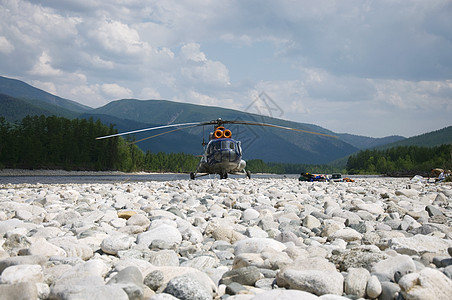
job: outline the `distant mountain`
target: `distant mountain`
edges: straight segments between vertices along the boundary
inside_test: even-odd
[[[452,126],[449,126],[442,129],[426,133],[399,141],[392,143],[387,144],[377,147],[377,149],[386,149],[399,146],[417,146],[430,147],[439,146],[445,144],[452,144]]]
[[[72,119],[78,117],[79,113],[51,104],[46,103],[41,101],[35,101],[15,98],[7,95],[0,94],[0,100],[1,116],[5,117],[6,120],[12,123],[21,120],[28,115],[43,115],[48,116],[55,115],[64,117]]]
[[[413,138],[408,139],[398,136],[394,136],[377,139],[363,136],[358,136],[344,133],[338,134],[316,125],[283,120],[220,107],[205,106],[162,100],[146,100],[124,99],[111,102],[102,107],[95,109],[85,106],[73,101],[61,98],[31,86],[21,81],[0,76],[0,115],[12,122],[20,120],[27,115],[55,115],[70,118],[90,118],[99,119],[105,124],[115,124],[115,128],[121,132],[167,124],[208,121],[220,118],[227,120],[237,120],[263,122],[315,132],[335,135],[339,138],[333,138],[311,134],[264,127],[231,125],[227,127],[233,131],[233,138],[241,141],[245,159],[261,159],[267,162],[307,163],[315,164],[328,163],[339,159],[363,149],[384,145],[397,145]],[[149,150],[153,152],[182,152],[201,155],[202,149],[201,143],[208,140],[208,134],[212,131],[213,127],[207,126],[186,129],[142,141],[138,145],[144,151]],[[448,126],[434,141],[430,140],[425,144],[436,144],[438,140],[447,141],[452,140]],[[165,132],[165,130],[136,134],[133,138],[137,140]],[[420,140],[411,140],[415,143],[420,143]]]
[[[71,100],[64,99],[41,90],[34,87],[21,81],[14,79],[4,77],[0,76],[0,94],[7,95],[11,97],[21,99],[25,99],[31,101],[37,101],[42,102],[64,108],[68,110],[81,113],[91,110],[92,108]],[[43,105],[40,103],[36,103],[36,105]]]
[[[379,146],[397,142],[407,139],[405,137],[401,136],[395,136],[397,135],[380,138],[374,138],[362,136],[343,133],[342,134],[338,134],[342,140],[358,148],[359,149],[365,149],[377,147]]]

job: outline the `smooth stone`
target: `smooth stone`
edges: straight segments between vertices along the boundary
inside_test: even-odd
[[[242,219],[246,222],[250,222],[248,221],[254,220],[258,218],[259,218],[259,212],[254,209],[250,208],[249,208],[244,211],[243,210]]]
[[[61,299],[59,298],[65,299],[78,296],[81,292],[86,298],[89,294],[86,292],[89,290],[93,292],[96,291],[96,295],[103,298],[102,294],[95,290],[97,288],[101,289],[105,284],[104,279],[103,278],[109,269],[101,260],[91,260],[90,261],[84,262],[73,267],[57,278],[51,287],[50,297]],[[127,294],[123,294],[127,297]],[[122,289],[118,289],[122,291]]]
[[[428,236],[419,234],[412,237],[396,238],[392,238],[389,242],[389,247],[394,250],[401,254],[414,255],[421,255],[428,252],[430,253],[445,254],[447,253],[447,249],[452,246],[452,240],[448,240],[433,236]]]
[[[159,270],[155,270],[146,275],[146,276],[143,281],[143,285],[144,284],[151,289],[155,291],[156,291],[160,288],[159,287],[163,285],[165,277],[163,272]]]
[[[372,273],[377,273],[382,274],[389,280],[394,280],[394,275],[396,272],[400,272],[400,274],[405,274],[413,272],[416,270],[416,266],[414,262],[410,256],[406,255],[398,255],[394,257],[389,257],[388,259],[378,262],[374,265],[372,269]]]
[[[311,215],[307,215],[303,220],[303,226],[309,229],[318,228],[321,226],[321,222],[315,217]]]
[[[450,266],[445,267],[443,271],[444,274],[450,279],[452,279],[452,265],[448,265]]]
[[[21,300],[38,299],[38,289],[36,283],[32,282],[22,282],[14,284],[0,284],[0,298],[6,300],[8,299]]]
[[[400,189],[402,190],[397,190],[395,191],[395,195],[400,196],[405,196],[409,198],[417,198],[419,196],[419,192],[417,190],[413,189]]]
[[[34,215],[30,212],[26,210],[16,210],[15,213],[15,218],[19,219],[20,220],[26,221],[30,220],[33,216]]]
[[[180,276],[171,279],[168,283],[164,291],[162,292],[172,295],[177,298],[180,299],[207,300],[211,300],[213,297],[212,293],[208,290],[194,278],[187,276]]]
[[[52,256],[67,256],[66,251],[65,251],[61,248],[53,244],[48,242],[45,238],[38,238],[31,244],[27,251],[27,254],[30,255]]]
[[[24,265],[22,264],[29,265],[39,265],[43,266],[48,260],[48,257],[39,255],[28,255],[26,256],[19,256],[11,257],[0,260],[0,274],[8,267],[16,265]]]
[[[118,211],[117,215],[119,219],[120,218],[125,219],[127,220],[133,216],[134,215],[138,213],[134,211]]]
[[[139,234],[137,238],[137,244],[142,245],[149,247],[153,241],[158,240],[162,240],[167,243],[179,245],[182,241],[182,236],[178,229],[170,225],[162,224],[162,225]]]
[[[214,258],[215,257],[204,255],[200,255],[202,256],[197,256],[192,259],[188,261],[183,263],[181,266],[195,268],[201,271],[205,271],[213,268],[217,266],[218,264],[218,259]]]
[[[231,227],[225,227],[221,226],[217,228],[212,232],[212,237],[216,240],[223,240],[228,242],[232,244],[236,242],[237,241],[242,240],[246,238],[246,236],[236,231]]]
[[[276,281],[278,286],[305,291],[318,295],[331,294],[338,295],[342,295],[344,282],[344,278],[336,269],[335,265],[324,258],[318,257],[311,257],[297,260],[292,264],[283,269],[277,274]]]
[[[263,276],[257,267],[254,266],[244,267],[236,269],[233,269],[224,273],[219,283],[227,285],[233,282],[239,283],[243,285],[248,285],[253,286],[257,280],[263,279]]]
[[[157,251],[150,251],[148,261],[155,266],[179,266],[179,259],[177,253],[173,250],[161,250]]]
[[[342,295],[344,278],[339,272],[331,272],[315,270],[306,270],[286,269],[283,273],[278,275],[277,280],[278,286],[280,286],[280,279],[283,279],[284,284],[290,289],[295,289],[304,291],[318,295],[331,294]]]
[[[231,295],[235,295],[240,293],[243,292],[247,291],[247,290],[242,284],[235,282],[233,282],[227,285],[225,290],[226,294]]]
[[[138,300],[143,299],[144,295],[143,277],[141,272],[138,268],[133,266],[128,267],[120,271],[113,277],[107,282],[107,285],[113,285],[122,288],[128,296],[129,300]]]
[[[379,297],[377,298],[380,300],[392,300],[397,299],[399,292],[400,294],[401,289],[399,285],[393,282],[381,282],[382,290],[382,291]]]
[[[234,250],[234,255],[238,255],[242,253],[258,253],[262,252],[266,248],[270,248],[277,251],[282,251],[287,248],[284,244],[273,239],[267,238],[249,238],[238,241],[235,245]]]
[[[129,297],[125,291],[121,288],[117,286],[111,285],[101,285],[99,286],[80,286],[69,291],[62,293],[58,299],[85,299],[108,300],[129,300]]]
[[[49,239],[49,242],[59,247],[65,251],[67,257],[78,257],[83,260],[87,260],[93,257],[94,253],[91,247],[83,243],[83,239],[78,239],[72,236],[63,236],[61,237],[57,237]]]
[[[370,280],[370,275],[369,271],[363,268],[349,268],[347,271],[348,273],[344,281],[344,290],[347,295],[353,295],[359,297],[365,297],[366,293],[366,288],[369,278]]]
[[[149,300],[180,300],[180,299],[175,297],[172,295],[165,293],[159,293],[161,294],[156,294],[152,296]]]
[[[443,216],[444,215],[441,210],[436,207],[437,206],[431,205],[427,205],[425,208],[429,215],[429,217],[439,216]]]
[[[196,269],[188,267],[156,266],[151,265],[145,269],[147,271],[142,273],[146,275],[153,272],[158,271],[162,272],[163,276],[163,280],[160,281],[161,285],[157,288],[156,293],[162,293],[167,284],[172,278],[180,276],[188,276],[195,279],[204,286],[204,288],[212,292],[210,293],[215,294],[217,290],[217,286],[207,274]],[[147,278],[147,276],[144,277]]]
[[[67,210],[69,211],[64,211],[56,215],[56,216],[52,219],[62,225],[60,226],[71,225],[77,222],[81,219],[81,214],[74,210]]]
[[[275,278],[264,278],[256,281],[254,286],[257,288],[263,289],[270,290],[274,287],[273,286],[276,282],[275,283]]]
[[[359,240],[363,239],[362,238],[362,234],[351,228],[344,228],[336,231],[330,236],[328,238],[329,240],[340,239],[345,240],[343,241],[349,242]]]
[[[256,226],[252,226],[254,227],[248,227],[245,232],[245,235],[250,238],[266,238],[268,237],[268,233]]]
[[[399,286],[401,287],[402,293],[405,299],[449,299],[452,294],[452,280],[438,270],[430,268],[424,268],[418,273],[413,273],[403,276],[399,282]]]
[[[270,291],[262,293],[261,293],[249,299],[256,300],[272,300],[276,299],[281,300],[291,300],[295,299],[312,300],[317,300],[320,298],[310,293],[304,291],[294,290],[287,290],[278,289]]]
[[[382,287],[380,282],[377,276],[373,275],[371,275],[367,283],[366,289],[366,293],[368,297],[373,299],[378,297],[382,292]]]
[[[40,265],[30,265],[25,264],[19,265],[11,266],[5,269],[1,274],[0,279],[0,283],[5,284],[14,284],[22,282],[43,282],[44,278],[42,266]]]
[[[132,236],[124,234],[120,234],[122,235],[115,235],[105,238],[102,242],[100,246],[103,252],[108,254],[117,255],[118,251],[123,251],[128,249],[131,247],[135,240],[136,239]]]
[[[150,221],[145,215],[137,213],[137,214],[132,215],[129,219],[128,217],[126,224],[130,226],[131,225],[133,225],[145,227],[149,226],[151,222]]]

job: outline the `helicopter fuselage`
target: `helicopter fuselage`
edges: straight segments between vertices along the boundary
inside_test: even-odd
[[[245,172],[246,162],[242,158],[242,154],[241,143],[231,138],[219,138],[210,140],[207,145],[199,166],[198,171],[202,173],[219,174],[224,174],[228,173],[232,174]]]

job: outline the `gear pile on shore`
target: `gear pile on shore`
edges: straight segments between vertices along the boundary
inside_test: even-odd
[[[295,179],[241,179],[102,184],[30,185],[0,185],[0,299],[264,299],[450,299],[452,292],[452,183],[428,184],[401,178],[373,178],[346,182],[300,182]]]

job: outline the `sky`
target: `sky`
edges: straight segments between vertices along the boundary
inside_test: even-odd
[[[347,133],[375,137],[398,135],[409,137],[440,129],[452,124],[452,0],[339,0],[335,1],[285,0],[272,1],[266,0],[162,0],[158,1],[138,0],[0,0],[0,75],[20,80],[58,96],[95,108],[115,100],[132,98],[141,100],[160,99],[237,109],[304,123],[315,124],[338,133]]]

